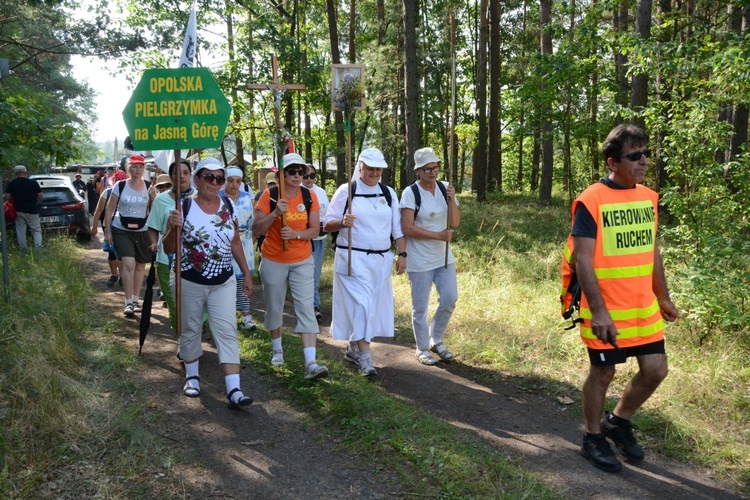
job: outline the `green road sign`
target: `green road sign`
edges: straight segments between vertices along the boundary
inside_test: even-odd
[[[175,69],[152,69],[146,70],[122,113],[124,121],[136,150],[204,149],[218,146],[221,142],[231,113],[231,107],[209,70],[205,68],[177,68]]]

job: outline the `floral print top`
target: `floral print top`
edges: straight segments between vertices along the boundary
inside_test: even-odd
[[[209,285],[218,285],[223,283],[233,276],[231,242],[234,236],[235,224],[237,219],[236,210],[230,215],[230,211],[225,204],[224,198],[220,198],[220,204],[217,213],[208,214],[203,211],[193,198],[189,203],[183,221],[181,263],[182,278],[195,283]]]

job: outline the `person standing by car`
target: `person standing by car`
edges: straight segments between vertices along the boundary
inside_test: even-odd
[[[399,202],[393,189],[381,183],[383,169],[388,167],[381,151],[370,147],[360,153],[352,178],[352,183],[339,186],[333,196],[324,221],[325,230],[329,232],[340,231],[335,241],[336,247],[333,281],[333,306],[331,332],[334,340],[349,340],[344,360],[358,365],[362,376],[373,377],[377,375],[370,348],[373,337],[394,337],[394,305],[391,276],[394,263],[394,254],[391,249],[394,240],[399,251],[395,264],[397,274],[402,274],[406,267],[406,242],[402,232]],[[348,238],[351,231],[351,252],[348,251]],[[351,188],[351,207],[348,201]]]
[[[82,179],[82,174],[75,174],[75,180],[73,181],[73,185],[76,190],[81,197],[85,199],[86,197],[86,183]]]
[[[305,360],[305,379],[310,380],[327,377],[329,373],[327,366],[318,364],[316,357],[316,344],[319,326],[315,318],[313,305],[314,265],[310,240],[318,236],[320,228],[319,204],[315,195],[302,185],[302,178],[308,169],[300,154],[288,153],[282,159],[283,171],[277,173],[284,176],[283,192],[281,186],[265,189],[256,205],[253,226],[253,236],[266,236],[261,247],[262,259],[259,269],[263,284],[263,291],[266,310],[264,325],[270,332],[273,350],[271,364],[278,367],[285,363],[282,346],[282,325],[284,304],[288,285],[291,290],[297,322],[294,333],[300,333]],[[282,220],[285,213],[287,225],[283,225]]]
[[[40,186],[37,181],[28,178],[28,169],[23,165],[16,165],[13,170],[16,178],[9,182],[4,198],[5,200],[12,199],[16,210],[16,229],[18,245],[23,250],[28,248],[26,235],[27,227],[31,232],[35,248],[42,247],[42,236],[38,205],[38,200],[42,200],[43,196]]]
[[[182,331],[179,340],[179,353],[184,362],[186,377],[183,392],[186,397],[200,397],[199,361],[202,356],[201,333],[205,308],[208,313],[209,325],[217,348],[220,368],[225,380],[228,408],[234,409],[251,404],[253,399],[243,394],[240,385],[240,358],[235,311],[236,284],[232,264],[234,258],[245,276],[250,276],[237,225],[237,214],[231,203],[218,196],[219,191],[226,179],[226,170],[217,158],[205,158],[197,164],[193,179],[198,194],[184,198],[178,210],[172,210],[168,218],[169,228],[163,238],[165,252],[174,253],[177,249],[177,237],[181,238],[181,319]],[[243,294],[248,298],[253,292],[253,281],[247,278],[243,285]]]
[[[147,231],[147,217],[152,200],[148,192],[150,183],[144,181],[145,160],[143,156],[134,153],[129,159],[128,172],[130,176],[127,180],[118,182],[113,188],[111,196],[107,203],[105,221],[105,239],[108,244],[113,244],[122,262],[122,277],[125,296],[125,316],[130,317],[141,310],[138,299],[143,284],[146,263],[151,261],[150,242]]]
[[[325,244],[327,235],[322,229],[322,223],[320,235],[312,240],[312,249],[315,266],[314,283],[314,308],[316,319],[320,322],[322,319],[322,314],[320,310],[321,303],[319,287],[324,257]],[[320,218],[322,222],[329,204],[329,200],[325,191],[315,184],[316,176],[316,169],[311,165],[307,165],[308,171],[303,177],[303,185],[315,193],[318,199],[320,206]]]

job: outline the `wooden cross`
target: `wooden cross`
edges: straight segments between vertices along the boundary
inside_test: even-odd
[[[272,59],[272,67],[273,81],[269,84],[251,84],[247,85],[247,90],[271,90],[274,95],[274,116],[276,131],[280,134],[282,129],[280,113],[281,104],[281,100],[286,90],[296,90],[298,91],[305,90],[305,85],[299,84],[279,84],[277,57],[273,54]],[[283,164],[282,160],[283,152],[277,150],[276,153],[278,161],[279,173],[279,197],[284,196],[284,185]],[[282,216],[282,227],[286,225],[286,212]],[[283,244],[283,250],[288,250],[288,243],[284,239]],[[279,141],[275,139],[274,148],[276,149]]]

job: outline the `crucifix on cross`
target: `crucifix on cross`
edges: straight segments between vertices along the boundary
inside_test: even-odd
[[[281,106],[281,100],[284,94],[288,90],[292,90],[301,91],[306,89],[305,85],[299,84],[279,84],[277,58],[274,54],[272,57],[272,67],[273,81],[269,84],[251,84],[247,85],[247,90],[269,90],[273,92],[274,98],[274,123],[277,134],[281,135],[282,128],[280,112]],[[274,139],[274,147],[280,172],[279,175],[279,196],[284,196],[284,187],[283,164],[282,157],[284,152],[278,150],[279,141]],[[286,225],[286,213],[282,214],[282,227]],[[283,249],[287,251],[287,241],[283,240]]]

